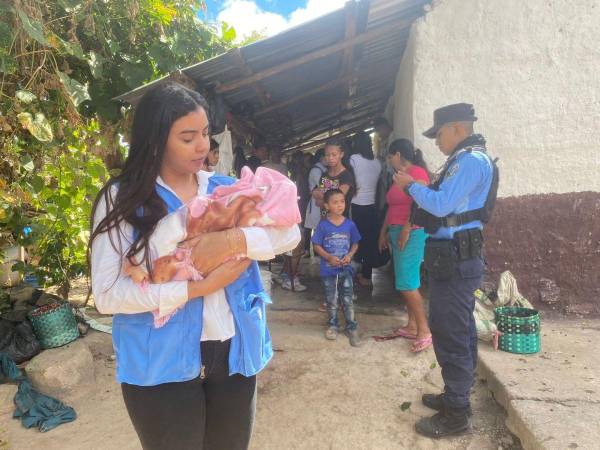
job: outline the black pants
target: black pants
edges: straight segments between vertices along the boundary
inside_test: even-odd
[[[452,278],[444,280],[429,279],[429,289],[430,303],[429,320],[436,357],[441,369],[445,386],[443,399],[446,405],[452,408],[464,408],[470,405],[470,391],[474,383],[474,376],[477,363],[477,337],[473,314],[475,303],[474,291],[480,287],[483,273],[483,262],[480,257],[458,262],[458,266]]]
[[[359,243],[359,247],[354,259],[362,265],[361,273],[364,278],[371,279],[374,262],[378,257],[378,247],[379,225],[378,214],[376,205],[360,205],[352,204],[352,219],[356,224],[362,239]]]
[[[256,400],[256,377],[245,377],[239,374],[228,376],[228,358],[230,342],[207,341],[201,343],[203,373],[196,379],[184,382],[170,383],[147,387],[126,384],[122,384],[122,391],[127,410],[144,449],[161,450],[244,450],[248,448],[254,419]]]

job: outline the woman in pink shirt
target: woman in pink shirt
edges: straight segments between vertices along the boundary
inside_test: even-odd
[[[409,320],[405,327],[398,329],[395,333],[402,337],[414,340],[412,351],[419,352],[432,345],[431,335],[423,305],[423,300],[419,291],[420,283],[420,267],[423,260],[425,243],[427,236],[422,228],[414,227],[410,222],[410,213],[413,200],[394,183],[387,192],[386,199],[388,207],[386,217],[379,236],[379,243],[380,251],[391,246],[394,261],[395,281],[395,286],[406,301]],[[391,143],[388,152],[388,163],[397,171],[403,171],[410,175],[418,182],[429,185],[429,176],[421,151],[414,148],[413,144],[407,139],[398,139]]]

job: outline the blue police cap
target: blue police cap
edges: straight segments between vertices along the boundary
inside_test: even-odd
[[[434,113],[434,125],[422,134],[426,137],[432,139],[436,137],[437,133],[442,126],[448,123],[466,121],[471,122],[478,121],[472,104],[462,103],[458,103],[456,104],[448,105],[435,110]]]

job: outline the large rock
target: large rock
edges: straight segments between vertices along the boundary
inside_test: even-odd
[[[78,396],[84,386],[93,386],[95,379],[93,357],[87,345],[80,339],[62,347],[46,350],[32,359],[25,369],[26,374],[30,378],[32,385],[42,393],[56,397],[61,400]]]
[[[14,397],[16,393],[18,388],[16,384],[5,383],[7,384],[0,384],[0,416],[6,414],[12,414],[14,411]]]

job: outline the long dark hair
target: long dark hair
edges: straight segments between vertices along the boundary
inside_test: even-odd
[[[388,151],[388,155],[393,155],[399,153],[401,157],[407,161],[424,169],[429,173],[427,165],[424,159],[422,151],[419,149],[415,149],[411,141],[407,139],[401,138],[393,141],[390,145]]]
[[[109,238],[114,249],[119,252],[123,251],[120,232],[118,235],[119,248],[114,241],[111,231],[118,228],[123,221],[129,223],[135,231],[134,241],[124,256],[130,259],[142,250],[142,257],[137,263],[144,263],[150,274],[149,247],[149,239],[158,223],[167,213],[167,207],[154,188],[161,167],[170,130],[175,121],[201,108],[208,114],[208,104],[201,94],[175,83],[165,83],[145,93],[136,108],[133,120],[129,150],[122,172],[108,181],[98,194],[92,208],[92,227],[88,250],[88,257],[94,239],[102,233],[109,232]],[[103,198],[108,212],[93,229],[94,217],[99,203]],[[118,188],[116,195],[111,191],[114,185]]]
[[[354,154],[360,154],[364,158],[370,160],[374,160],[374,153],[373,153],[371,137],[365,132],[358,132],[354,137],[353,142],[353,146]]]

